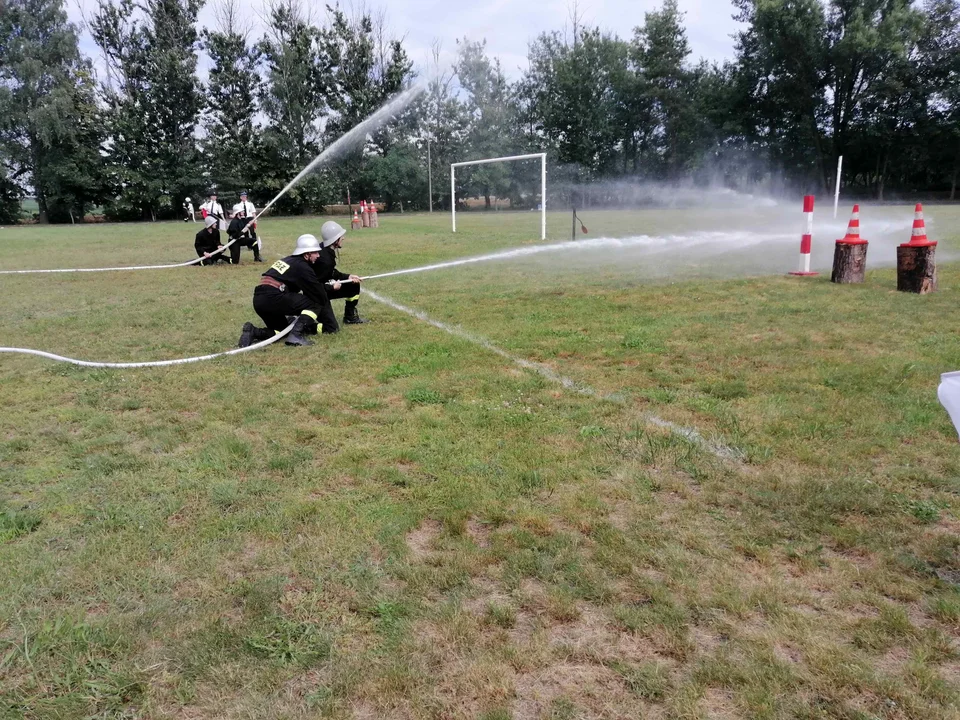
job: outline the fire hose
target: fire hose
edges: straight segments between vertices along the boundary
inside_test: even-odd
[[[161,367],[188,364],[226,356],[235,355],[264,348],[280,340],[292,331],[296,321],[294,321],[283,330],[276,333],[273,337],[247,347],[237,348],[224,352],[185,358],[158,361],[117,363],[88,361],[71,358],[43,351],[25,348],[7,347],[0,347],[0,353],[13,353],[37,356],[60,362],[64,362],[84,367],[117,369],[124,368],[134,368]]]

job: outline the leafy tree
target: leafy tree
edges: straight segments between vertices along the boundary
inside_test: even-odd
[[[346,133],[386,103],[389,98],[400,91],[413,78],[412,65],[401,40],[390,37],[384,12],[374,13],[364,10],[351,19],[339,6],[328,6],[330,24],[324,34],[327,50],[333,65],[333,80],[329,98],[331,113],[326,126],[326,139],[328,143]],[[368,197],[374,190],[365,180],[370,176],[363,171],[369,156],[385,156],[395,144],[405,142],[417,124],[415,115],[406,112],[401,117],[374,133],[367,143],[340,158],[330,174],[337,187],[351,188],[351,197]]]
[[[691,52],[676,0],[665,0],[662,10],[646,13],[644,25],[635,29],[631,54],[638,78],[638,82],[649,125],[645,143],[648,149],[648,163],[658,167],[658,175],[677,178],[693,168],[702,155],[699,141],[702,133],[697,93],[698,74],[686,66]]]
[[[198,152],[194,136],[202,101],[196,77],[198,37],[194,22],[203,0],[99,0],[99,6],[91,24],[92,36],[106,57],[109,81],[104,89],[111,137],[109,157],[121,193],[114,212],[147,218],[153,218],[158,210],[174,215],[183,194],[202,184]]]
[[[825,112],[823,97],[826,84],[825,62],[827,51],[825,39],[827,24],[823,6],[819,0],[783,0],[776,2],[761,0],[732,0],[739,12],[735,18],[748,26],[736,35],[737,70],[735,80],[738,94],[737,111],[744,119],[744,128],[749,142],[753,143],[761,158],[808,182],[819,180],[822,187],[827,185],[821,127]]]
[[[0,168],[0,225],[15,223],[21,216],[21,212],[22,193],[20,188],[6,176],[6,171]]]
[[[89,63],[79,55],[76,29],[67,20],[62,0],[9,0],[0,15],[0,154],[5,164],[3,196],[7,200],[30,187],[37,198],[40,222],[69,218],[75,212],[82,216],[84,206],[99,199],[103,193],[103,172],[99,150],[103,139],[93,91]]]
[[[457,98],[454,84],[455,76],[451,69],[441,67],[441,46],[438,41],[432,48],[433,61],[426,92],[421,99],[411,110],[419,121],[411,137],[418,150],[423,166],[432,165],[434,201],[440,206],[450,208],[449,182],[445,182],[446,174],[451,163],[463,160],[462,149],[465,141],[467,121],[464,108]]]
[[[248,42],[248,31],[240,18],[237,0],[222,0],[219,10],[218,30],[203,30],[203,44],[212,62],[205,94],[207,109],[203,124],[206,135],[202,144],[204,169],[211,187],[239,189],[253,186],[258,177],[258,165],[262,160],[256,119],[263,85],[259,72],[257,54]]]
[[[628,47],[624,42],[597,29],[584,29],[572,45],[559,33],[543,34],[531,44],[528,55],[529,67],[518,87],[521,118],[539,145],[554,150],[558,163],[577,165],[589,176],[603,174],[613,169],[618,149],[617,127],[614,119],[617,115],[618,99],[613,95],[614,80],[627,66]]]
[[[265,67],[266,76],[261,95],[261,106],[267,122],[263,138],[264,152],[261,168],[263,182],[270,191],[278,191],[317,154],[322,134],[320,123],[329,111],[329,99],[333,86],[333,64],[323,32],[313,24],[306,7],[298,0],[273,0],[268,6],[268,25],[266,34],[257,47]],[[297,212],[319,208],[326,193],[322,177],[314,175],[293,190],[281,202],[280,209]]]
[[[464,114],[467,120],[464,159],[480,159],[513,154],[519,148],[515,137],[510,87],[503,73],[498,59],[490,60],[486,54],[486,41],[472,42],[465,39],[461,43],[455,71],[466,97],[464,104]],[[491,195],[506,196],[511,184],[511,166],[500,164],[490,164],[467,168],[462,183],[465,192],[470,195],[483,195],[487,209],[491,208]]]

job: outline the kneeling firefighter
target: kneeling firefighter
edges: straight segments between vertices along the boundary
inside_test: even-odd
[[[290,316],[296,316],[296,323],[284,342],[288,345],[313,345],[312,341],[303,337],[308,328],[320,322],[320,332],[336,332],[327,328],[319,318],[331,314],[330,304],[324,288],[311,267],[319,256],[322,248],[316,237],[310,234],[304,234],[297,239],[295,249],[291,255],[277,262],[262,275],[253,295],[254,310],[266,324],[266,328],[259,328],[248,322],[244,324],[238,347],[244,347],[268,339],[288,326]]]
[[[204,221],[205,228],[195,235],[195,249],[199,257],[204,258],[198,265],[213,265],[220,261],[229,263],[230,259],[223,252],[224,247],[221,243],[218,221],[213,216],[207,216]]]
[[[322,249],[319,258],[313,265],[313,269],[318,279],[324,285],[328,299],[346,298],[343,320],[344,325],[368,323],[358,312],[358,304],[360,297],[360,285],[361,279],[358,275],[346,274],[336,269],[338,251],[342,246],[342,241],[347,231],[335,221],[328,221],[321,226]],[[327,313],[320,321],[323,327],[323,332],[334,331],[338,329],[337,320],[330,305]],[[330,325],[335,330],[327,330]]]
[[[248,203],[239,203],[233,207],[233,217],[228,228],[228,235],[231,240],[236,240],[230,248],[232,264],[240,264],[241,247],[248,247],[253,250],[255,262],[263,262],[260,253],[262,244],[256,233],[256,223],[253,215],[247,212],[246,207],[253,207]],[[243,193],[241,197],[245,198],[247,193]]]

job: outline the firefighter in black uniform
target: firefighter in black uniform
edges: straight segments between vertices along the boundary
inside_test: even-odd
[[[360,317],[357,309],[360,296],[360,277],[342,272],[336,269],[338,254],[346,230],[336,222],[328,221],[320,228],[323,248],[318,259],[313,266],[316,276],[324,285],[328,299],[346,298],[343,320],[343,324],[362,324],[369,321]],[[328,309],[329,314],[322,318],[323,331],[327,333],[327,327],[331,325],[339,330],[331,305]]]
[[[238,347],[247,347],[253,343],[268,339],[288,326],[288,316],[296,316],[296,323],[284,342],[288,345],[312,345],[312,341],[303,337],[308,327],[320,323],[320,331],[324,333],[336,332],[336,327],[330,328],[319,319],[331,313],[329,300],[324,288],[311,267],[320,255],[321,247],[316,237],[307,233],[298,237],[294,252],[289,256],[277,262],[263,274],[253,296],[253,307],[266,324],[267,328],[259,328],[248,322],[244,324]]]
[[[230,263],[229,258],[224,254],[220,239],[220,232],[218,228],[218,222],[213,216],[207,216],[204,222],[205,228],[195,235],[195,248],[199,257],[204,258],[198,265],[212,265],[219,261]]]
[[[241,202],[233,206],[233,217],[227,231],[230,239],[235,241],[230,248],[231,256],[233,264],[240,264],[241,247],[249,247],[253,250],[255,262],[263,262],[260,254],[261,244],[256,232],[255,224],[253,220],[255,216],[255,207],[247,201],[247,192],[241,192]]]

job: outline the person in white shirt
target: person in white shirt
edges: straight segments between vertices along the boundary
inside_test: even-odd
[[[234,217],[240,211],[243,215],[243,217],[252,218],[256,215],[256,208],[252,203],[248,201],[248,196],[246,191],[241,191],[240,196],[240,202],[233,206],[233,213]]]
[[[201,213],[204,218],[211,216],[217,220],[218,224],[218,229],[225,232],[227,228],[226,216],[221,205],[217,200],[217,194],[213,192],[209,195],[209,200],[200,206]]]

